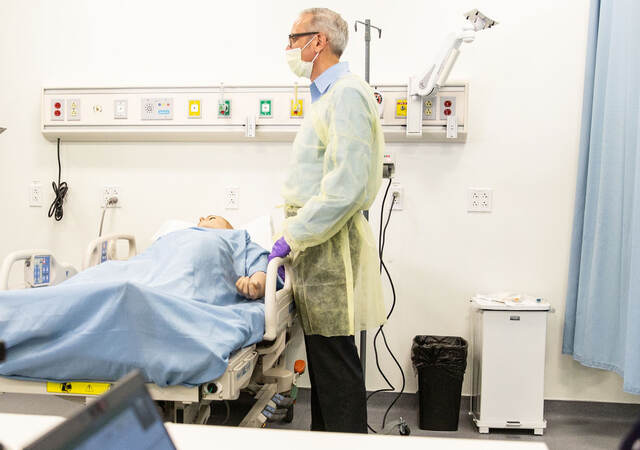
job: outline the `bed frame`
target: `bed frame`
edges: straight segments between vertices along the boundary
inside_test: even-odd
[[[296,313],[291,289],[290,276],[286,276],[286,281],[282,290],[276,290],[278,269],[282,264],[288,272],[287,259],[275,258],[269,263],[267,270],[265,300],[265,333],[262,342],[236,351],[232,354],[226,371],[218,378],[194,387],[178,386],[161,387],[149,382],[147,387],[153,399],[161,403],[166,420],[178,423],[206,423],[210,415],[212,401],[238,400],[241,391],[251,386],[255,393],[256,402],[240,425],[245,426],[262,426],[267,420],[264,410],[276,393],[289,393],[294,382],[294,373],[286,368],[284,355],[289,331],[294,323]],[[0,376],[0,393],[57,395],[74,400],[88,402],[109,388],[114,382],[70,380],[64,383],[19,380]],[[8,290],[8,281],[12,265],[19,261],[25,261],[25,280],[33,280],[33,269],[38,258],[48,257],[51,262],[51,274],[49,285],[56,285],[78,272],[71,265],[58,263],[52,253],[46,250],[36,249],[14,252],[6,257],[0,271],[0,290]],[[125,234],[113,234],[96,239],[90,243],[83,259],[83,269],[111,260],[124,260],[136,255],[135,237]],[[129,250],[127,258],[117,257],[118,241],[128,241]],[[27,281],[26,287],[38,287]]]

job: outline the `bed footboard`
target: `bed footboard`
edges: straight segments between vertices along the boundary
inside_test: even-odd
[[[0,291],[9,289],[9,278],[12,266],[16,263],[22,261],[24,262],[24,279],[26,287],[40,287],[58,284],[76,274],[77,270],[72,265],[58,262],[50,251],[45,249],[28,249],[14,252],[8,255],[4,260],[0,270]]]

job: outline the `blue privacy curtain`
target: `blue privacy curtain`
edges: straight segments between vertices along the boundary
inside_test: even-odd
[[[624,391],[640,394],[640,102],[640,0],[592,0],[589,29],[576,200],[564,332],[563,353],[571,354],[578,361],[587,366],[615,371],[624,377]]]

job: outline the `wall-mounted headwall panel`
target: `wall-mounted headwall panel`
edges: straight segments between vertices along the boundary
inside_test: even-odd
[[[78,88],[44,88],[42,98],[42,133],[50,140],[60,139],[78,141],[191,141],[292,141],[302,120],[309,112],[311,101],[308,87],[297,87],[297,94],[294,86],[226,86],[221,87],[162,87]],[[406,85],[374,85],[386,142],[412,142],[421,141],[462,142],[466,140],[468,127],[468,91],[465,83],[447,85],[434,97],[423,99],[422,137],[406,137]],[[453,116],[457,125],[457,137],[447,139],[447,117],[450,121]]]

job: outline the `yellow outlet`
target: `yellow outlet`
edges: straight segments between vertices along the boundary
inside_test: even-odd
[[[188,113],[188,117],[191,118],[200,118],[201,116],[201,101],[199,100],[189,100],[188,105],[189,108]]]
[[[396,118],[406,117],[407,115],[407,100],[405,99],[397,99],[396,102]]]
[[[425,109],[425,113],[427,116],[431,116],[432,114],[432,108],[428,107]]]
[[[290,117],[295,118],[299,117],[303,117],[304,113],[303,106],[304,108],[304,103],[303,99],[297,99],[297,104],[293,98],[291,101]]]
[[[433,105],[432,106],[432,102],[431,100],[427,100],[425,103],[425,105],[427,108],[431,108]]]

